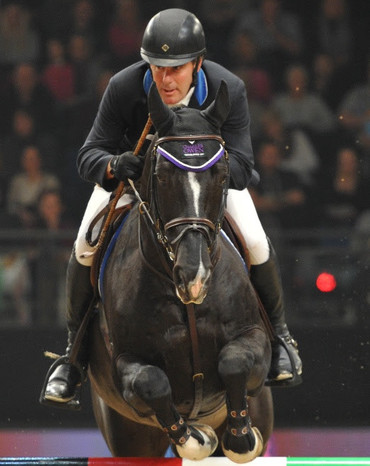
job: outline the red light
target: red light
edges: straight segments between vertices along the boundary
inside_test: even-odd
[[[337,284],[334,275],[331,274],[326,272],[324,272],[319,274],[316,280],[316,285],[318,289],[322,292],[331,292],[336,288]]]

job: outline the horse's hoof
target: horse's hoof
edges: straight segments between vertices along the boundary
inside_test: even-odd
[[[222,441],[222,448],[225,455],[227,457],[232,461],[236,463],[241,464],[249,462],[253,460],[257,457],[260,456],[263,450],[263,440],[262,436],[260,432],[257,427],[252,427],[255,437],[255,444],[254,449],[245,453],[237,453],[230,450],[226,450]]]
[[[218,440],[217,436],[215,432],[210,426],[203,424],[192,424],[191,427],[195,429],[202,437],[204,441],[203,445],[200,444],[197,439],[192,436],[190,436],[186,442],[182,445],[176,445],[177,451],[180,457],[191,460],[201,460],[208,457],[213,454],[216,449],[218,444]]]

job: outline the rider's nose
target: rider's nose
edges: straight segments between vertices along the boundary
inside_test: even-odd
[[[165,68],[163,75],[163,82],[168,82],[172,80],[171,74],[170,70],[166,69]]]

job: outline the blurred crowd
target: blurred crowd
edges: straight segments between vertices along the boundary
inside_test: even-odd
[[[0,230],[11,229],[57,232],[78,227],[92,188],[78,177],[75,158],[93,122],[100,100],[110,78],[114,73],[140,59],[139,51],[143,32],[148,21],[157,11],[171,7],[185,8],[195,13],[204,25],[207,44],[207,58],[217,61],[237,74],[246,84],[252,122],[251,127],[256,166],[261,176],[261,183],[249,188],[266,231],[303,228],[358,228],[368,237],[370,221],[369,185],[370,179],[370,59],[368,27],[369,13],[368,0],[180,0],[151,2],[143,0],[0,0]],[[64,272],[55,267],[55,244],[45,241],[37,253],[8,252],[0,257],[0,300],[12,295],[19,321],[25,324],[30,321],[30,293],[38,304],[34,308],[45,318],[53,320],[50,305],[64,279]],[[44,278],[33,282],[35,274]]]
[[[150,17],[161,9],[174,6],[186,8],[197,14],[204,26],[207,42],[207,57],[222,64],[240,76],[246,84],[252,121],[252,135],[257,169],[261,175],[261,184],[250,189],[265,227],[293,228],[318,226],[343,227],[353,226],[363,212],[369,208],[370,152],[370,71],[367,0],[352,2],[345,0],[288,1],[280,0],[199,0],[195,1],[93,0],[1,0],[0,5],[0,168],[1,178],[0,205],[1,227],[10,227],[59,229],[78,226],[92,187],[78,178],[75,163],[76,155],[94,119],[100,99],[112,74],[139,59],[139,51],[143,31]]]

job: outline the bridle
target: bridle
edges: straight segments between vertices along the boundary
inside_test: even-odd
[[[154,223],[158,240],[164,245],[167,251],[169,258],[173,261],[176,255],[176,251],[181,240],[187,232],[192,231],[200,232],[204,236],[206,240],[209,252],[213,251],[217,236],[221,228],[226,204],[227,191],[228,187],[227,182],[223,188],[222,200],[217,217],[214,221],[207,218],[199,217],[178,217],[164,223],[158,205],[157,191],[155,181],[155,170],[157,155],[163,156],[169,160],[175,165],[183,169],[196,172],[205,171],[224,157],[227,163],[227,168],[229,171],[228,162],[228,155],[225,147],[225,143],[221,136],[212,134],[200,135],[165,136],[154,141],[151,153],[151,178],[150,183],[151,209],[155,218]],[[186,165],[160,148],[162,144],[168,142],[183,142],[188,140],[195,141],[214,140],[220,143],[220,150],[204,164],[199,167]],[[170,241],[168,238],[169,231],[177,227],[183,227],[174,239]]]
[[[154,181],[156,161],[158,155],[163,155],[174,164],[184,169],[184,165],[179,163],[176,159],[164,154],[160,149],[160,145],[166,142],[176,142],[206,140],[214,140],[220,143],[220,150],[215,156],[210,158],[205,164],[199,167],[194,167],[186,166],[185,169],[193,171],[203,171],[209,168],[223,156],[227,164],[228,176],[229,172],[228,154],[225,148],[225,142],[221,136],[214,134],[207,134],[203,135],[195,135],[167,136],[159,138],[154,138],[149,149],[151,161],[151,171],[147,195],[151,201],[144,201],[136,189],[133,182],[130,179],[130,184],[139,202],[139,212],[147,219],[149,224],[154,231],[156,237],[159,243],[164,246],[170,261],[174,261],[178,245],[185,234],[189,231],[198,231],[205,237],[209,251],[213,250],[217,237],[222,225],[226,204],[228,185],[226,182],[223,188],[222,200],[217,217],[215,221],[206,218],[198,217],[178,217],[164,223],[159,211],[156,186]],[[171,229],[180,226],[185,226],[176,237],[169,242],[168,233]],[[153,215],[149,212],[152,211]]]

